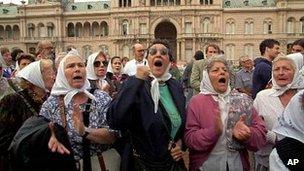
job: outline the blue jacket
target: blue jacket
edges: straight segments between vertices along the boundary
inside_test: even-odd
[[[252,96],[254,100],[258,92],[266,88],[267,85],[271,78],[272,70],[272,63],[266,59],[262,58],[257,58],[255,61],[255,69],[254,69],[252,81],[253,81],[252,92]]]

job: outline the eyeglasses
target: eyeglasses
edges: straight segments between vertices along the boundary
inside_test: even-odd
[[[168,55],[168,49],[166,48],[157,49],[155,48],[150,48],[149,50],[149,54],[152,55],[156,55],[158,51],[159,51],[161,55]]]
[[[102,63],[104,65],[102,66],[106,66],[104,67],[108,66],[108,61],[96,61],[93,63],[94,67],[100,67]]]

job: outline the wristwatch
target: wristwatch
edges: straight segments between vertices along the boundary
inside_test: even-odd
[[[90,128],[86,127],[85,126],[85,130],[83,136],[82,134],[82,138],[86,138],[89,134],[91,132]]]

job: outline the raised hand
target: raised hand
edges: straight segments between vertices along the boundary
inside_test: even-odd
[[[223,126],[221,118],[220,110],[216,109],[215,112],[215,130],[217,135],[220,136],[222,134]]]
[[[83,114],[81,110],[80,111],[80,107],[79,104],[74,104],[73,107],[73,115],[72,117],[75,129],[78,133],[78,134],[82,136],[85,132],[85,127],[83,121]]]
[[[135,76],[137,76],[135,77],[141,79],[146,80],[148,78],[151,72],[150,68],[149,67],[144,65],[145,66],[137,66],[137,71]]]
[[[245,141],[249,139],[251,135],[251,131],[249,127],[245,124],[245,115],[241,115],[239,120],[236,124],[233,129],[233,134],[235,138],[241,141]]]

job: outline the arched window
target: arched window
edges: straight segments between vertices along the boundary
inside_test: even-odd
[[[5,36],[5,33],[4,28],[1,24],[0,27],[0,40],[3,40]]]
[[[203,5],[212,5],[213,4],[213,0],[200,0],[200,4]]]
[[[84,25],[84,30],[83,28],[84,34],[84,36],[87,37],[91,36],[91,26],[89,22],[85,22]]]
[[[12,27],[9,25],[8,25],[5,27],[5,31],[7,39],[12,39],[13,38],[13,34]]]
[[[85,58],[86,60],[88,56],[92,54],[92,49],[90,45],[86,45],[82,47],[83,54]]]
[[[43,23],[39,23],[38,26],[38,37],[46,37],[46,36],[45,32],[46,33],[45,27]]]
[[[95,36],[99,36],[100,34],[100,28],[98,22],[96,22],[96,21],[92,23],[92,35]]]
[[[128,45],[124,45],[122,48],[123,53],[122,56],[127,57],[129,58],[130,56],[130,49]]]
[[[13,38],[14,40],[18,40],[20,37],[20,30],[18,25],[14,25],[13,28]]]
[[[232,19],[228,19],[226,23],[226,34],[235,34],[235,21]]]
[[[73,23],[68,23],[67,33],[68,37],[74,37],[75,35],[75,28]]]
[[[253,34],[253,27],[254,23],[253,25],[253,19],[246,19],[245,22],[245,34]]]
[[[101,51],[105,53],[105,54],[109,54],[109,49],[107,45],[100,45],[99,47]]]
[[[52,22],[48,22],[50,23],[47,23],[47,37],[53,37],[54,35],[54,24]]]
[[[291,17],[287,19],[287,27],[286,32],[289,33],[294,33],[294,30],[295,26],[294,28],[295,22],[295,18]]]
[[[129,22],[126,20],[125,19],[122,23],[122,35],[128,35],[129,33]]]
[[[107,22],[103,21],[102,23],[101,21],[101,36],[108,36],[109,34],[109,30]]]
[[[304,18],[303,16],[300,20],[300,33],[304,33]]]
[[[228,61],[229,60],[234,60],[235,56],[235,45],[233,44],[228,44],[227,46],[226,44],[225,55]]]
[[[210,33],[211,30],[210,25],[210,18],[208,17],[204,19],[202,23],[203,34],[204,33]]]
[[[77,24],[76,22],[75,35],[77,37],[82,37],[83,33],[82,32],[82,24],[78,22]]]
[[[273,30],[272,25],[272,19],[265,19],[263,23],[264,30],[263,33],[266,34],[272,34],[273,33],[272,28]]]
[[[244,49],[244,54],[249,56],[249,57],[253,58],[254,53],[253,49],[254,51],[254,45],[252,44],[245,44]]]
[[[35,25],[33,23],[29,23],[27,26],[28,32],[28,37],[34,37],[35,36],[34,32],[35,34]]]

